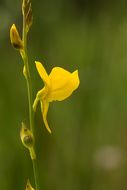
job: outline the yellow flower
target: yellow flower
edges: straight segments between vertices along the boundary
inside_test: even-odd
[[[45,69],[41,63],[36,61],[36,67],[38,72],[44,83],[44,87],[37,93],[36,98],[34,102],[33,107],[33,108],[35,112],[38,101],[40,101],[42,114],[44,123],[50,134],[51,132],[47,120],[47,114],[49,106],[49,103],[56,100],[61,101],[69,97],[73,92],[75,90],[78,88],[80,82],[79,79],[78,74],[78,70],[77,70],[72,73],[71,73],[64,69],[60,67],[54,67],[49,75],[47,73]]]

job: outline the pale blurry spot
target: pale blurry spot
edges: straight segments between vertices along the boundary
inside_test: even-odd
[[[94,162],[97,167],[101,169],[107,170],[108,171],[116,169],[121,166],[123,159],[123,155],[121,149],[117,147],[111,146],[105,146],[101,148],[96,151],[94,155]]]

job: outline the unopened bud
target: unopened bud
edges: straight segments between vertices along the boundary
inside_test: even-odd
[[[10,37],[11,43],[13,46],[15,48],[19,50],[22,50],[23,48],[23,43],[21,39],[17,29],[15,25],[16,24],[13,24],[10,30]]]
[[[33,21],[33,17],[31,5],[31,1],[29,0],[23,0],[22,6],[22,10],[23,16],[25,19],[25,24],[26,32],[28,32],[31,26]]]
[[[34,149],[34,137],[31,131],[26,127],[24,123],[22,123],[22,125],[20,133],[20,137],[22,142],[25,147],[29,149],[30,155],[32,160],[35,159],[36,159],[36,155]]]
[[[34,138],[32,132],[26,127],[24,123],[22,123],[22,127],[20,133],[21,140],[23,144],[26,148],[31,148],[34,144]]]
[[[28,32],[33,22],[33,16],[32,11],[31,4],[30,4],[28,12],[26,16],[26,28],[27,32]]]
[[[31,185],[29,180],[27,180],[26,190],[35,190]]]
[[[25,15],[27,14],[30,2],[30,0],[23,0],[22,5],[22,14]]]

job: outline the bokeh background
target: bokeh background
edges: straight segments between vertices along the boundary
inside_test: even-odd
[[[32,76],[34,98],[38,89],[41,89],[43,84],[35,68],[34,60],[42,61],[48,73],[49,73],[54,66],[59,66],[71,71],[78,69],[81,83],[79,89],[68,99],[62,102],[55,102],[51,104],[48,115],[48,119],[53,132],[50,136],[44,127],[39,106],[35,115],[37,150],[41,189],[51,190],[126,190],[127,188],[127,88],[127,2],[124,0],[119,1],[90,0],[48,0],[38,1],[32,0],[34,19],[33,25],[29,34],[29,38],[28,42],[30,65]],[[20,140],[19,133],[22,120],[28,124],[28,109],[27,92],[25,80],[22,74],[23,64],[18,52],[11,47],[9,36],[9,29],[14,22],[21,34],[22,27],[21,1],[0,0],[0,5],[0,189],[5,190],[12,190],[16,189],[21,190],[25,189],[26,179],[33,180],[32,165],[30,160],[28,151],[23,147]]]

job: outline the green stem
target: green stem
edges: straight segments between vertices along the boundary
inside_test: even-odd
[[[35,182],[36,190],[39,190],[39,182],[38,169],[36,159],[32,160],[33,167],[34,177]]]
[[[25,18],[23,15],[23,32],[22,36],[24,48],[23,53],[23,59],[26,72],[26,76],[27,86],[28,94],[29,110],[29,115],[30,129],[34,136],[35,136],[34,133],[34,114],[32,104],[33,104],[32,89],[31,77],[29,67],[29,65],[27,53],[27,34],[25,26]],[[39,190],[39,182],[37,162],[36,158],[34,159],[32,159],[33,169],[35,184],[35,189],[38,190]],[[35,151],[35,146],[34,149]]]

